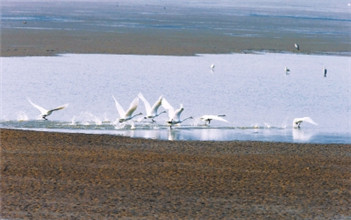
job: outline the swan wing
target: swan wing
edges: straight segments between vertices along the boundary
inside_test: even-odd
[[[162,100],[162,107],[166,109],[167,111],[168,109],[169,120],[172,120],[174,116],[174,109],[164,97]]]
[[[41,113],[43,115],[49,113],[47,112],[49,111],[44,108],[34,103],[28,98],[27,97],[28,102],[34,107],[38,109]]]
[[[139,103],[139,99],[137,96],[131,103],[128,110],[126,112],[125,116],[128,117],[132,116],[133,112],[137,109]]]
[[[62,110],[63,109],[67,107],[68,105],[69,104],[65,104],[63,105],[58,107],[50,110],[46,113],[50,114],[54,111]]]
[[[225,115],[204,115],[199,118],[204,121],[209,120],[216,120],[225,122],[229,122],[222,117],[225,117]]]
[[[317,123],[313,121],[310,117],[304,117],[302,118],[295,118],[293,121],[293,127],[296,127],[303,122],[306,122],[310,123],[314,125],[318,125]]]
[[[163,98],[161,95],[159,98],[154,104],[151,109],[152,110],[150,110],[153,115],[156,115],[159,107],[161,106]]]
[[[310,117],[305,117],[304,116],[303,121],[306,122],[310,123],[314,125],[319,125],[317,123],[313,121]]]
[[[138,96],[143,102],[146,110],[147,115],[150,115],[151,113],[151,107],[149,103],[145,98],[142,93],[139,93]]]
[[[115,102],[116,107],[119,114],[122,119],[125,115],[125,112],[123,108],[118,102],[114,96],[112,96]]]
[[[174,115],[172,119],[174,119],[176,121],[180,121],[180,116],[184,109],[182,104],[181,104],[179,109],[177,109],[174,113]]]

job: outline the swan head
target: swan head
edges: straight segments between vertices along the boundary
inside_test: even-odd
[[[183,122],[189,119],[193,119],[193,117],[191,116],[187,118],[186,118],[181,122]]]

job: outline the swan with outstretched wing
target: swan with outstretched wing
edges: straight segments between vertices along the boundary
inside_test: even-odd
[[[227,115],[204,115],[200,117],[200,120],[204,121],[207,124],[205,125],[209,125],[210,124],[212,120],[222,121],[223,122],[227,122],[227,123],[229,122],[222,117],[224,117]]]
[[[48,110],[34,103],[28,98],[27,97],[28,102],[34,107],[40,111],[41,115],[40,116],[45,120],[49,120],[45,117],[47,117],[53,113],[55,111],[61,110],[67,107],[69,105],[67,104],[63,105],[55,108],[53,109]]]
[[[184,108],[182,104],[179,106],[181,107],[175,110],[174,109],[165,98],[163,98],[162,105],[164,108],[168,110],[168,114],[169,118],[167,122],[170,126],[171,127],[176,124],[180,124],[185,121],[189,119],[193,119],[193,117],[189,117],[182,120],[181,119],[180,117],[182,112],[184,111]]]
[[[144,119],[152,119],[153,122],[155,122],[155,118],[164,113],[166,113],[166,111],[163,111],[159,113],[158,112],[159,107],[162,105],[163,98],[161,95],[159,98],[154,104],[152,107],[150,104],[145,98],[142,93],[139,93],[138,96],[143,102],[145,107],[146,113],[146,117],[145,115]]]
[[[303,122],[307,122],[314,125],[318,125],[317,123],[313,121],[310,117],[304,117],[300,118],[295,118],[293,121],[293,127],[296,128],[300,128],[300,127]]]
[[[126,112],[114,96],[112,96],[115,102],[116,107],[118,112],[120,116],[119,121],[120,123],[128,121],[132,119],[137,116],[142,115],[142,113],[140,113],[133,115],[133,114],[137,108],[139,103],[139,99],[137,96],[132,102]]]

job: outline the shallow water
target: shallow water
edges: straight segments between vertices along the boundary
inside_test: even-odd
[[[4,0],[2,7],[2,29],[12,28],[21,29],[79,31],[102,32],[114,32],[118,33],[148,31],[159,31],[166,32],[170,30],[177,32],[199,33],[208,35],[223,36],[232,36],[248,38],[261,38],[276,39],[278,44],[280,39],[289,39],[293,42],[302,38],[307,39],[325,39],[319,42],[315,41],[310,44],[322,44],[318,46],[323,49],[323,42],[336,41],[343,45],[350,45],[351,15],[351,8],[348,0],[330,1],[310,0],[312,1],[292,0],[285,1],[271,0],[259,1],[255,0],[221,1],[202,0],[196,1],[175,1],[169,0],[161,1],[105,1],[101,2],[83,1],[41,1],[16,1]]]
[[[202,55],[186,57],[168,56],[156,56],[81,54],[66,54],[55,57],[2,57],[2,104],[1,127],[91,133],[105,133],[149,138],[179,140],[249,140],[326,143],[351,143],[351,94],[350,90],[351,80],[350,57],[288,54],[269,54],[260,53],[252,54]],[[149,121],[135,122],[133,130],[130,125],[121,125],[116,122],[118,115],[112,96],[113,94],[125,109],[140,91],[151,104],[162,94],[176,109],[182,103],[185,108],[182,117],[192,116],[196,119],[186,121],[182,126],[169,129],[166,125],[167,115],[161,115],[154,124]],[[50,121],[36,120],[40,112],[30,105],[27,98],[39,105],[48,108],[53,108],[69,102],[68,109],[55,112],[49,117]],[[213,121],[210,126],[205,126],[198,118],[204,114],[225,114],[229,123]],[[310,116],[318,125],[303,123],[300,129],[292,129],[293,118]],[[146,112],[141,101],[136,112]],[[323,76],[323,66],[328,69],[327,77]],[[284,71],[285,65],[291,70],[288,74]],[[214,70],[210,69],[210,64],[215,64]]]

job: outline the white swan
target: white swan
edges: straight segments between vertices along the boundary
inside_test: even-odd
[[[163,98],[161,95],[159,98],[154,104],[152,107],[142,94],[143,93],[139,93],[138,96],[143,102],[146,110],[146,117],[145,115],[144,119],[152,119],[153,122],[155,122],[154,118],[155,118],[164,113],[166,113],[166,111],[163,111],[159,113],[157,112],[159,107],[160,107],[162,103]]]
[[[318,125],[317,123],[313,121],[310,117],[305,117],[301,118],[295,118],[293,121],[293,127],[296,128],[300,128],[302,122],[306,122],[310,123],[314,125]]]
[[[224,117],[227,115],[204,115],[199,118],[207,124],[205,125],[209,125],[210,124],[212,120],[216,120],[225,122],[229,122],[222,117]]]
[[[297,50],[300,50],[300,48],[299,44],[295,43],[294,46]]]
[[[214,72],[215,66],[215,64],[211,64],[210,67],[211,71]]]
[[[120,123],[125,122],[132,119],[137,116],[140,115],[142,115],[142,113],[140,113],[133,115],[134,111],[137,109],[139,101],[139,98],[137,97],[132,101],[127,111],[124,111],[123,107],[120,105],[114,96],[112,96],[115,102],[116,107],[118,112],[120,116],[119,121]]]
[[[52,112],[64,109],[65,108],[69,105],[67,104],[66,104],[50,110],[48,110],[34,103],[28,98],[27,97],[28,102],[33,106],[38,109],[41,113],[41,117],[45,120],[49,120],[46,117],[52,114]]]
[[[179,124],[189,119],[193,119],[193,117],[189,117],[182,120],[180,118],[181,113],[184,111],[184,108],[182,104],[181,104],[179,109],[174,110],[174,109],[168,102],[164,97],[162,101],[162,105],[165,109],[169,110],[168,111],[169,118],[167,122],[172,128],[172,125]]]

